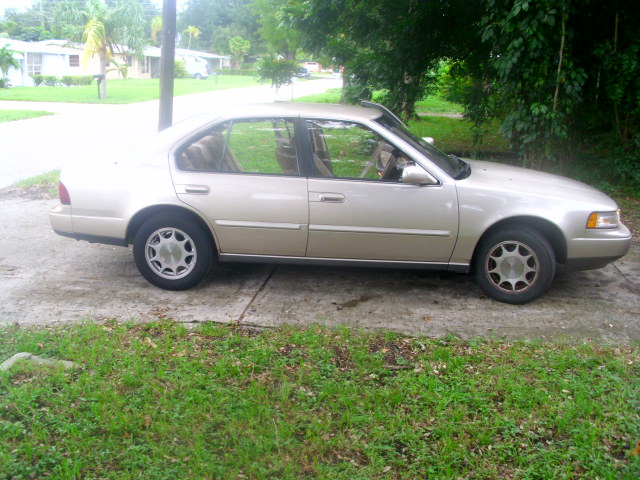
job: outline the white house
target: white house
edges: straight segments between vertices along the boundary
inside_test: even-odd
[[[17,69],[9,68],[8,78],[12,86],[34,86],[32,75],[55,76],[60,77],[68,75],[82,75],[94,73],[89,65],[86,70],[81,67],[82,48],[77,46],[67,46],[69,42],[60,40],[56,41],[27,42],[10,39],[0,38],[0,48],[5,46],[14,53],[14,58],[20,62],[21,68]],[[59,44],[54,42],[64,42]]]
[[[99,57],[94,55],[84,67],[81,61],[84,45],[71,43],[66,40],[45,40],[37,42],[26,42],[18,40],[0,38],[0,48],[6,45],[8,49],[14,52],[14,56],[20,63],[21,69],[10,68],[8,76],[11,86],[34,86],[32,76],[37,75],[61,77],[68,75],[94,75],[100,73]],[[146,47],[142,58],[132,55],[127,47],[117,46],[113,56],[118,62],[129,65],[128,78],[155,78],[159,76],[161,51],[160,47]],[[176,49],[175,58],[190,63],[206,64],[210,73],[215,69],[230,68],[230,57],[211,53],[184,49]],[[119,78],[119,72],[108,67],[107,78]]]

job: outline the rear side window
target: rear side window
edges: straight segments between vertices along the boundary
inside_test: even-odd
[[[239,120],[219,125],[208,133],[180,149],[178,155],[178,167],[184,171],[218,172],[282,175],[299,175],[299,169],[295,141],[293,120],[273,118],[275,119]]]

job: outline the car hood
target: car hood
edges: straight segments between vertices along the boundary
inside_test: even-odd
[[[602,206],[599,208],[614,210],[618,208],[615,202],[603,193],[592,187],[581,182],[557,175],[529,169],[491,162],[465,159],[471,166],[471,173],[468,178],[457,182],[460,186],[466,185],[496,192],[509,192],[562,200],[589,202]]]

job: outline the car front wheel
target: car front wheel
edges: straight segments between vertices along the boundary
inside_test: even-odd
[[[546,292],[553,281],[556,269],[555,257],[552,247],[545,237],[532,228],[523,226],[503,229],[490,234],[481,241],[474,262],[475,278],[481,289],[494,299],[508,304],[524,304],[536,299]]]
[[[210,267],[213,255],[212,245],[208,237],[201,228],[188,220],[176,215],[162,214],[152,217],[143,223],[135,237],[133,245],[134,260],[142,276],[155,286],[168,290],[183,290],[191,288],[200,282],[206,275]]]

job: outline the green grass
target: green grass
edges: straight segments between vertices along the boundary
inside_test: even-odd
[[[53,115],[52,112],[43,111],[21,110],[6,110],[0,109],[0,123],[25,119],[37,118],[42,116]]]
[[[494,155],[504,155],[510,153],[508,143],[499,130],[499,122],[492,122],[478,144],[474,144],[474,137],[471,123],[461,118],[452,118],[441,116],[427,116],[409,122],[408,126],[412,133],[419,137],[429,136],[435,138],[435,146],[444,152],[457,154],[457,155],[490,157]]]
[[[4,359],[20,351],[77,362],[81,368],[69,371],[23,362],[0,374],[0,478],[59,478],[166,479],[170,478],[263,479],[400,479],[573,478],[636,479],[640,473],[640,457],[633,452],[639,439],[640,377],[638,347],[578,346],[522,342],[507,344],[478,340],[465,342],[452,338],[438,341],[380,333],[361,333],[350,329],[282,328],[261,333],[206,323],[193,330],[166,320],[141,325],[91,324],[61,327],[0,329],[0,357]]]
[[[97,99],[97,88],[95,84],[89,86],[71,87],[58,86],[54,87],[41,86],[37,87],[16,87],[8,89],[0,89],[0,100],[77,103],[94,103],[125,104],[151,100],[159,98],[159,79],[128,79],[124,80],[107,80],[107,99],[101,100]],[[255,78],[247,76],[238,76],[223,75],[211,77],[205,80],[187,79],[175,79],[174,94],[178,96],[211,91],[260,85]]]

